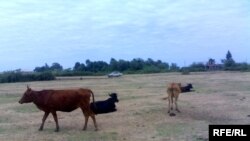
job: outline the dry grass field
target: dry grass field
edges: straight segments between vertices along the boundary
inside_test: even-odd
[[[146,74],[148,75],[126,75],[120,78],[108,79],[104,77],[82,77],[82,79],[72,78],[67,79],[61,78],[55,81],[35,82],[0,84],[0,140],[3,141],[208,141],[208,124],[250,124],[250,73],[230,72],[212,72],[210,73],[192,73],[189,75],[182,75],[178,73]],[[100,115],[96,115],[99,131],[95,132],[92,120],[89,120],[87,132],[82,130],[84,122],[84,118],[80,109],[78,109],[70,113],[58,112],[59,124],[61,129],[59,133],[54,132],[55,124],[52,115],[49,115],[44,127],[44,131],[38,131],[42,119],[43,113],[36,108],[33,103],[19,105],[18,101],[26,89],[26,83],[35,90],[48,89],[60,89],[84,87],[92,89],[95,94],[96,100],[105,100],[109,92],[116,92],[120,101],[117,105],[118,111],[113,113]],[[176,116],[170,117],[167,112],[168,101],[161,99],[167,96],[166,91],[166,84],[170,82],[192,83],[196,92],[184,93],[180,94],[178,103],[181,113],[176,113]]]

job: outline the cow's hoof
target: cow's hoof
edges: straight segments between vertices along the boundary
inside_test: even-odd
[[[41,128],[39,128],[38,131],[43,131],[43,129]]]
[[[58,132],[59,132],[59,129],[56,129],[53,131]]]
[[[169,116],[176,116],[176,114],[174,113],[170,113]]]
[[[95,131],[98,131],[100,129],[96,128]]]

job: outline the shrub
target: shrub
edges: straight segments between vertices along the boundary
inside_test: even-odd
[[[19,82],[36,81],[55,80],[55,76],[51,73],[50,72],[36,73],[26,73],[26,74],[22,72],[18,72],[12,71],[10,72],[5,72],[1,74],[0,75],[0,83],[6,83]]]
[[[187,69],[183,69],[182,71],[182,75],[189,75],[190,73],[191,72]]]

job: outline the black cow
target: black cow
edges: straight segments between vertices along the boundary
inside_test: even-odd
[[[116,107],[115,103],[120,101],[118,100],[117,95],[116,93],[112,93],[108,95],[111,97],[106,100],[102,101],[95,101],[94,105],[93,103],[93,101],[90,105],[91,110],[96,114],[103,114],[107,113],[114,112],[117,110]]]
[[[191,90],[193,87],[191,83],[188,83],[187,86],[182,86],[181,89],[182,94],[183,93],[187,92],[191,92],[193,90]]]

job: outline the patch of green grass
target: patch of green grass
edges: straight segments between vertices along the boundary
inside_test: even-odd
[[[218,90],[210,88],[196,88],[193,90],[197,93],[201,93],[212,94],[220,91],[218,91]]]
[[[0,128],[0,134],[10,134],[8,133],[15,134],[20,133],[28,129],[27,127],[19,126],[13,125],[15,126],[11,125],[12,126],[6,125],[1,125]]]
[[[124,96],[118,99],[122,101],[125,100],[130,100],[143,99],[151,97],[155,97],[155,95],[145,95],[147,96],[143,95],[126,95],[128,96]]]
[[[195,141],[208,141],[208,138],[204,137],[201,137],[194,135],[192,140]]]
[[[127,83],[129,84],[125,84],[125,87],[129,89],[133,89],[131,88],[136,89],[140,88],[146,84],[142,83]]]
[[[7,130],[1,127],[0,128],[0,134],[6,133],[4,132]]]
[[[146,109],[142,109],[141,111],[142,115],[149,114],[157,114],[161,113],[165,110],[166,112],[165,108],[166,110],[166,107],[162,107],[158,105],[152,105]]]
[[[193,129],[186,123],[179,123],[173,124],[169,123],[167,124],[162,124],[158,126],[157,131],[158,136],[167,137],[175,137],[175,138],[181,135],[185,132],[188,132],[193,131],[189,129]]]
[[[127,96],[124,96],[121,98],[118,99],[121,100],[123,101],[124,100],[133,100],[143,98],[143,96],[138,96],[131,95]]]
[[[177,140],[184,140],[201,141],[208,141],[208,138],[206,137],[201,136],[197,136],[197,130],[194,129],[197,129],[197,125],[201,123],[191,123],[193,124],[187,123],[164,123],[166,124],[162,124],[158,126],[157,126],[156,130],[157,132],[157,136],[161,137],[162,138],[171,138]]]
[[[10,122],[10,117],[4,116],[0,116],[0,123],[6,123]]]
[[[35,105],[31,104],[22,104],[24,105],[20,105],[12,108],[13,110],[19,113],[26,113],[39,112],[39,110]]]
[[[84,132],[80,134],[78,134],[71,136],[68,137],[68,141],[110,141],[117,140],[117,138],[118,134],[115,132],[108,132],[104,133],[94,132]]]
[[[0,95],[0,104],[5,104],[10,103],[17,102],[19,97],[15,95],[9,94],[10,95],[5,94],[7,95]]]

